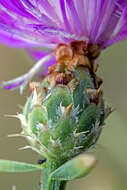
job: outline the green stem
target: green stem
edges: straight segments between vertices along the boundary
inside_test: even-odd
[[[62,181],[60,185],[60,190],[65,190],[66,188],[67,181]]]
[[[50,174],[58,168],[61,164],[55,161],[49,160],[46,162],[44,169],[43,168],[43,172],[42,185],[41,190],[65,190],[66,185],[66,181],[55,180],[51,179]]]

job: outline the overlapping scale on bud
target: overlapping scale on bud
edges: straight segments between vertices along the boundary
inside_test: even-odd
[[[107,108],[105,109],[103,98],[103,93],[100,87],[102,81],[95,73],[97,69],[98,65],[94,63],[94,60],[100,53],[98,46],[88,45],[84,42],[74,42],[69,45],[60,44],[55,51],[56,53],[56,64],[50,67],[48,73],[41,82],[34,82],[30,83],[31,96],[28,99],[23,112],[22,119],[22,128],[25,136],[29,142],[31,147],[35,150],[40,154],[47,158],[52,159],[57,159],[59,156],[59,160],[67,160],[85,151],[94,146],[101,132],[104,121],[107,116],[111,110]]]

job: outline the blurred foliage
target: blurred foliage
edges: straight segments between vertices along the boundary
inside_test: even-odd
[[[127,95],[127,56],[126,49],[127,43],[126,41],[107,48],[102,54],[98,61],[100,65],[98,73],[103,79],[104,81],[103,87],[105,99],[115,110],[113,114],[109,117],[99,140],[95,150],[91,151],[97,156],[99,161],[96,167],[92,173],[85,178],[80,180],[76,180],[69,183],[68,190],[72,189],[74,190],[78,189],[83,190],[127,190],[127,179],[126,181],[127,173],[127,122],[126,120],[127,116],[127,103],[126,99]],[[36,163],[40,156],[30,150],[19,151],[18,148],[26,145],[26,141],[21,138],[7,138],[8,134],[18,133],[20,130],[20,123],[15,119],[9,118],[5,118],[3,114],[15,114],[17,111],[20,112],[20,110],[17,105],[19,104],[23,105],[24,104],[29,93],[27,89],[22,96],[19,95],[19,91],[7,91],[1,90],[0,93],[0,159],[6,159],[15,160],[25,162]],[[33,62],[26,53],[22,50],[16,50],[1,46],[0,49],[0,81],[10,79],[26,72],[31,66]],[[11,190],[14,183],[19,190],[39,190],[39,172],[34,173],[22,174],[10,174],[0,173],[0,189]]]

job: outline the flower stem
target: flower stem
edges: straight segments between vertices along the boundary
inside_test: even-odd
[[[67,181],[62,181],[60,185],[60,190],[65,190],[66,188]]]
[[[48,160],[45,165],[44,169],[43,170],[43,174],[42,185],[41,190],[65,190],[66,185],[66,181],[54,180],[50,177],[50,174],[58,168],[61,164],[53,160],[52,162],[52,160]]]

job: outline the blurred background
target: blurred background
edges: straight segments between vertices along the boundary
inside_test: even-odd
[[[103,87],[105,100],[111,106],[116,109],[113,114],[107,119],[106,124],[99,140],[97,144],[96,149],[92,151],[98,158],[98,163],[96,167],[90,175],[80,180],[76,180],[68,183],[68,190],[127,190],[127,42],[123,42],[106,49],[101,55],[99,62],[100,66],[99,68],[98,75],[102,77],[104,81]],[[13,118],[4,117],[4,115],[9,114],[16,114],[16,112],[20,112],[18,105],[24,105],[27,96],[29,96],[29,91],[25,90],[24,94],[21,96],[18,91],[7,91],[0,89],[0,159],[7,159],[20,161],[33,163],[37,163],[37,159],[41,159],[39,155],[30,150],[17,150],[25,145],[26,145],[26,141],[20,137],[10,138],[7,137],[8,134],[12,134],[20,132],[20,124],[18,120]],[[34,63],[24,51],[20,50],[10,49],[6,47],[1,45],[0,48],[0,81],[4,80],[8,80],[20,75],[26,72]],[[39,190],[39,172],[34,173],[18,174],[10,174],[0,173],[0,190],[12,190],[12,186],[15,184],[18,190]]]

